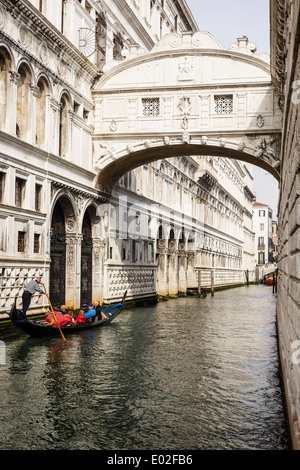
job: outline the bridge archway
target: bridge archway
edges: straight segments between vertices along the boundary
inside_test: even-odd
[[[271,81],[269,58],[266,54],[256,54],[254,45],[245,36],[227,50],[209,33],[200,31],[193,35],[189,32],[183,35],[171,34],[166,36],[148,53],[134,45],[130,48],[128,56],[123,62],[112,62],[106,65],[103,75],[94,86],[93,93],[95,103],[94,166],[97,173],[96,184],[111,189],[123,174],[143,164],[169,157],[193,155],[204,155],[226,157],[254,164],[269,172],[279,181],[280,175],[281,119],[282,115],[276,92]]]

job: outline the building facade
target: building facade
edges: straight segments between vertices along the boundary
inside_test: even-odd
[[[272,216],[273,214],[272,209],[266,204],[260,203],[256,201],[253,204],[253,227],[255,234],[256,257],[255,260],[257,265],[262,265],[270,263],[273,263],[274,259],[273,234],[273,229],[272,231],[273,223]]]
[[[213,276],[215,286],[245,282],[245,271],[253,272],[254,238],[251,211],[252,197],[251,166],[219,157],[189,157],[159,160],[125,174],[118,182],[110,198],[97,188],[94,161],[93,133],[96,119],[93,85],[105,71],[106,63],[121,62],[135,44],[147,51],[168,32],[197,31],[197,26],[185,1],[130,0],[98,1],[2,0],[0,7],[0,240],[0,315],[4,314],[16,296],[20,298],[26,283],[37,275],[42,276],[53,304],[66,303],[69,308],[77,308],[96,299],[107,302],[119,299],[127,288],[129,298],[186,295],[187,289],[210,285]],[[43,296],[34,296],[31,305],[31,312],[42,311],[47,302]],[[155,103],[149,101],[147,112],[155,113]]]

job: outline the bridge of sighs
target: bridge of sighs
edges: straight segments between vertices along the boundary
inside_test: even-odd
[[[118,179],[125,173],[143,164],[167,157],[191,155],[204,155],[228,157],[256,165],[266,170],[279,181],[282,114],[278,97],[271,82],[269,56],[265,54],[257,54],[255,44],[249,42],[245,35],[226,49],[208,32],[200,31],[194,34],[188,32],[181,36],[175,33],[167,35],[148,53],[133,43],[122,62],[107,63],[103,75],[94,86],[93,91],[95,104],[94,167],[97,173],[97,186],[105,192],[111,191]]]

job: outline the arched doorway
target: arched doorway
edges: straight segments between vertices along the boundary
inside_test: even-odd
[[[51,302],[54,306],[64,304],[65,302],[65,282],[66,260],[66,243],[65,220],[63,209],[59,201],[57,201],[55,205],[52,218],[51,231],[50,258],[51,256],[50,273],[50,291],[49,293]]]
[[[92,273],[93,268],[92,247],[92,231],[91,220],[87,211],[84,216],[82,227],[81,259],[81,290],[80,303],[81,307],[88,305],[92,300],[92,280],[93,282]]]

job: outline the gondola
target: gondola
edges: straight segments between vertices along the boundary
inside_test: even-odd
[[[60,336],[60,332],[58,327],[50,326],[43,320],[31,320],[24,316],[22,311],[18,310],[16,307],[16,298],[11,308],[9,315],[13,324],[31,337],[37,337]],[[126,291],[121,302],[101,310],[107,317],[106,319],[84,323],[74,326],[62,326],[60,329],[63,333],[64,336],[84,331],[91,329],[105,326],[114,320],[120,313],[123,307],[127,292]]]

